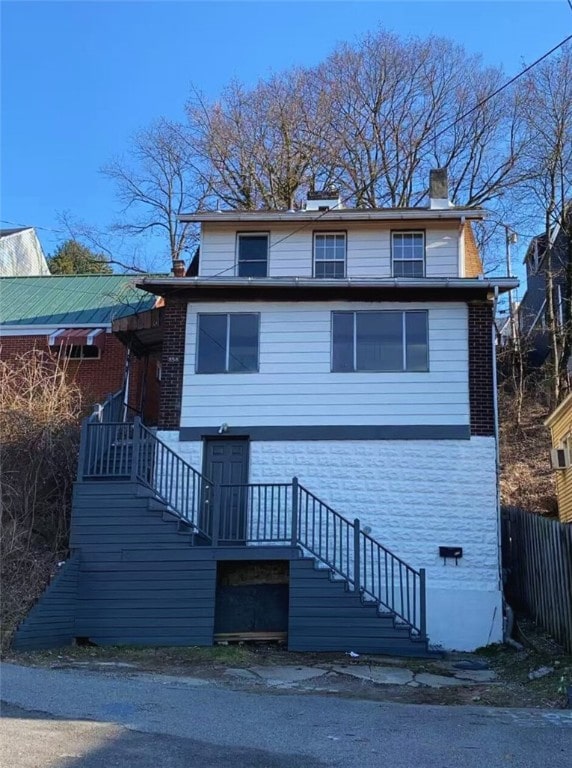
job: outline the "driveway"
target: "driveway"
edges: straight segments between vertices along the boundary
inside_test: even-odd
[[[148,675],[137,677],[105,675],[95,672],[42,669],[3,664],[0,694],[4,702],[1,764],[17,768],[109,768],[113,766],[145,768],[303,768],[371,768],[389,764],[394,768],[546,768],[568,768],[572,752],[572,714],[564,711],[404,705],[324,696],[261,692],[253,693],[224,689],[209,682]]]

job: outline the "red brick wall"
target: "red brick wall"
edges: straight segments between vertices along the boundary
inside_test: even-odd
[[[162,373],[161,383],[158,426],[162,429],[178,429],[180,425],[181,399],[182,395],[186,316],[187,310],[187,301],[183,299],[167,298],[163,318]]]
[[[115,392],[120,389],[123,383],[127,349],[114,335],[106,333],[105,346],[99,359],[77,360],[68,360],[68,372],[81,388],[86,406],[103,401],[107,395]],[[0,341],[0,359],[7,360],[35,349],[50,353],[46,335],[40,336],[1,336]],[[134,360],[131,376],[130,403],[135,406],[139,405],[137,394],[141,385],[140,380],[144,370],[143,361]]]
[[[469,354],[469,380],[471,435],[478,436],[491,436],[495,434],[494,392],[492,330],[493,317],[492,304],[487,302],[468,304],[469,314],[468,318],[469,326],[468,332]]]

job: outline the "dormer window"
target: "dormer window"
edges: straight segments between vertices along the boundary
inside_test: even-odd
[[[268,277],[268,246],[269,238],[267,233],[243,233],[238,235],[237,240],[237,275],[240,277]]]
[[[314,278],[345,278],[346,274],[346,234],[342,232],[331,233],[314,233]]]
[[[425,236],[423,231],[401,231],[399,232],[393,232],[391,236],[392,252],[392,273],[393,277],[425,277]]]

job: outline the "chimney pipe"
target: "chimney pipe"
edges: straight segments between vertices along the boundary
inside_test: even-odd
[[[177,278],[185,278],[186,269],[184,260],[178,259],[177,260],[173,260],[173,264],[172,268],[173,276]]]
[[[429,186],[430,209],[445,209],[450,207],[447,171],[446,168],[430,169]]]

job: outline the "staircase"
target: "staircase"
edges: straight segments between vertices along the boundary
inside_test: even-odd
[[[427,655],[425,572],[411,567],[362,530],[359,520],[345,519],[296,480],[280,484],[215,485],[156,437],[136,416],[127,422],[117,395],[85,421],[82,430],[77,483],[75,487],[70,548],[81,553],[74,636],[86,636],[99,643],[212,644],[217,560],[290,560],[288,644],[292,651],[348,651],[416,656]],[[237,510],[242,524],[236,526]]]

